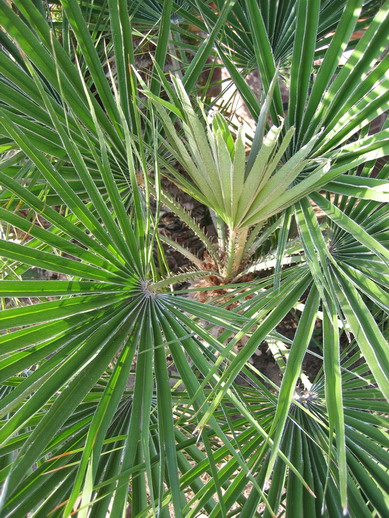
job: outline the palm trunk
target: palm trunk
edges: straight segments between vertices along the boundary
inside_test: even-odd
[[[230,282],[236,275],[239,271],[241,264],[244,252],[248,234],[249,228],[244,228],[235,230],[230,228],[229,235],[229,239],[227,255],[227,262],[224,275],[226,283]]]

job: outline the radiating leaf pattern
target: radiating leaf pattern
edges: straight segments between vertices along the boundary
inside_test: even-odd
[[[388,2],[369,0],[273,2],[242,0],[219,2],[141,0],[76,1],[4,0],[0,1],[0,252],[2,264],[0,331],[0,517],[132,517],[323,516],[386,516],[388,512],[388,350],[387,346],[388,278],[387,182],[388,124],[374,128],[378,116],[383,120],[388,100],[387,56]],[[198,103],[197,81],[204,69],[222,66],[231,76],[220,87],[235,86],[258,125],[254,135],[245,135],[229,121],[228,108],[207,97],[207,87]],[[157,233],[161,208],[174,212],[197,236],[208,253],[199,258],[182,244]],[[210,235],[163,186],[161,176],[166,176],[209,208],[217,237]],[[182,252],[196,266],[192,271],[172,272],[164,253],[166,243]],[[260,100],[244,79],[248,71],[257,70],[264,93]],[[277,376],[254,360],[270,350]],[[147,72],[140,65],[143,52],[156,53]],[[188,282],[187,289],[175,290],[178,282]]]

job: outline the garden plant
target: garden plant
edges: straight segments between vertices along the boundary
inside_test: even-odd
[[[387,222],[389,131],[386,115],[389,97],[388,54],[389,2],[382,0],[0,0],[0,255],[1,259],[0,366],[0,518],[212,517],[380,517],[389,516],[388,402],[389,398],[388,295],[389,232]],[[182,223],[199,247],[161,229],[161,216],[168,213]],[[230,91],[241,101],[242,114],[225,98]],[[169,259],[173,253],[183,256],[183,268],[174,267]],[[201,221],[191,208],[202,207]],[[271,370],[257,359],[267,357]]]

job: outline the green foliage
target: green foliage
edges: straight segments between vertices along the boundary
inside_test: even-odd
[[[373,121],[385,111],[388,99],[387,57],[383,55],[388,29],[388,2],[336,1],[264,2],[260,1],[198,2],[57,1],[0,1],[0,185],[1,252],[2,264],[0,334],[0,517],[39,517],[174,516],[247,517],[260,516],[385,516],[388,512],[388,373],[387,323],[388,297],[387,165],[381,163],[389,149],[387,124],[372,133]],[[240,93],[257,124],[255,133],[245,135],[214,102],[195,100],[197,79],[216,53],[230,75],[229,83]],[[157,231],[161,207],[171,210],[194,232],[207,250],[202,258]],[[163,175],[210,209],[217,239],[210,236],[163,187]],[[170,271],[163,242],[183,253],[195,267],[183,272]],[[157,47],[149,71],[140,70],[138,52],[139,39]],[[260,101],[246,83],[244,72],[257,68],[265,94]],[[251,362],[253,356],[267,349],[275,361],[277,376]],[[286,111],[281,99],[279,79],[287,80],[289,101]],[[178,62],[181,70],[170,75],[165,69]],[[365,33],[356,40],[350,36],[362,27]],[[188,289],[176,289],[182,280],[188,283]],[[353,51],[345,62],[342,57],[345,50]],[[192,35],[191,25],[204,33]],[[42,268],[49,278],[38,278]]]

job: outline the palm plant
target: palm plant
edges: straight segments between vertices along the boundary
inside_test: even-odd
[[[319,30],[319,1],[312,2],[315,18],[308,18],[301,0],[295,14],[288,114],[284,113],[276,78],[278,61],[265,20],[265,3],[239,2],[238,8],[247,8],[248,31],[267,96],[262,106],[244,82],[233,59],[226,57],[223,27],[235,4],[227,1],[211,28],[206,3],[192,3],[198,23],[211,30],[174,89],[162,72],[169,47],[180,42],[169,40],[173,2],[164,2],[153,78],[144,88],[151,102],[144,102],[138,91],[131,25],[125,1],[107,1],[100,19],[104,28],[104,43],[91,10],[75,0],[61,0],[58,19],[52,20],[41,1],[0,2],[1,39],[0,68],[1,93],[0,122],[2,160],[0,164],[3,275],[0,350],[1,402],[0,452],[2,489],[0,516],[142,516],[288,516],[365,516],[387,514],[387,378],[389,367],[386,343],[387,286],[386,167],[377,168],[377,160],[388,154],[387,127],[370,136],[369,125],[385,109],[387,98],[386,58],[380,61],[388,22],[387,3],[378,11],[344,67],[340,58],[367,2],[347,0],[333,36]],[[215,45],[258,124],[254,136],[237,133],[219,113],[210,123],[188,96]],[[167,271],[157,230],[160,204],[176,212],[204,242],[214,262],[211,273],[191,251],[178,247],[198,268],[181,274]],[[219,239],[217,245],[159,185],[163,173],[212,210]],[[224,284],[224,295],[204,304],[172,290],[176,282],[211,275]],[[264,340],[277,361],[282,380],[279,386],[249,362]],[[312,85],[311,74],[315,53],[324,35],[329,44]],[[25,278],[37,267],[56,273],[57,279],[31,281]],[[291,339],[279,325],[287,315],[294,315],[298,324]],[[315,356],[319,365],[314,374],[306,375],[307,360]],[[263,275],[238,283],[246,272],[260,269]],[[269,269],[269,249],[274,255],[274,269]],[[193,286],[188,291],[215,290]],[[158,98],[163,89],[170,100]],[[186,173],[176,172],[177,161]]]
[[[179,116],[183,124],[186,143],[182,143],[172,122],[158,99],[153,97],[155,103],[167,134],[168,141],[165,145],[189,175],[190,182],[174,167],[170,167],[171,178],[184,190],[209,207],[215,215],[220,250],[216,254],[209,246],[209,252],[216,261],[215,266],[226,283],[236,278],[256,250],[260,231],[266,221],[291,205],[310,191],[312,185],[317,184],[321,176],[330,168],[324,160],[315,167],[308,178],[292,188],[290,187],[305,167],[314,163],[305,159],[315,144],[317,135],[306,145],[280,167],[280,162],[293,137],[294,128],[290,128],[282,138],[283,124],[273,125],[265,135],[269,108],[271,101],[271,94],[263,104],[250,153],[246,162],[246,147],[241,130],[237,136],[235,142],[225,119],[218,112],[205,132],[200,119],[196,115],[181,83],[176,82],[179,110],[172,104],[162,103]],[[272,225],[274,230],[279,225]]]

